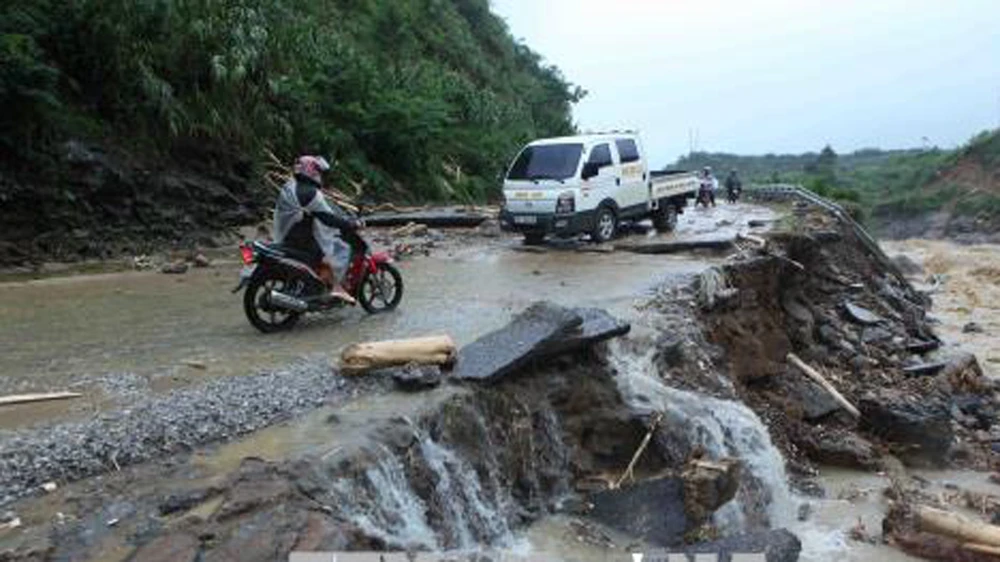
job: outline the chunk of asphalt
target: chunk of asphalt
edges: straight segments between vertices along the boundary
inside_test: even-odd
[[[620,320],[612,316],[605,310],[596,308],[575,308],[571,310],[579,315],[582,320],[582,324],[570,334],[552,341],[543,345],[539,353],[550,356],[562,354],[593,345],[601,341],[627,334],[631,327],[629,323]]]
[[[535,303],[519,314],[506,326],[488,334],[465,346],[459,351],[458,360],[453,372],[453,378],[468,380],[491,381],[511,373],[546,351],[546,347],[572,334],[583,322],[583,318],[575,311],[545,301]]]

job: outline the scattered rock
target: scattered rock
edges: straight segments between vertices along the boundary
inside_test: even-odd
[[[868,325],[876,324],[882,322],[882,318],[867,309],[857,305],[849,301],[844,301],[844,309],[849,319],[859,324]]]
[[[40,486],[42,490],[48,493],[54,492],[58,487],[56,483],[51,481],[44,483]]]
[[[950,412],[939,397],[909,395],[893,389],[885,389],[875,393],[869,393],[861,399],[858,405],[862,415],[860,422],[861,429],[898,446],[894,453],[907,464],[940,466],[944,465],[954,438]]]
[[[391,370],[391,375],[399,388],[408,391],[416,391],[436,387],[442,382],[443,376],[440,367],[436,365],[420,365],[413,364]]]
[[[210,267],[211,261],[204,254],[198,253],[193,259],[193,263],[196,268],[205,268]]]
[[[984,331],[981,325],[975,322],[969,322],[963,326],[962,333],[983,333]]]
[[[164,264],[161,268],[161,273],[168,274],[183,274],[187,272],[188,268],[187,263],[180,261],[181,262],[176,262]]]

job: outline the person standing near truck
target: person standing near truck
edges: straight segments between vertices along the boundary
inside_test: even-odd
[[[742,191],[742,184],[735,169],[732,169],[729,174],[725,182],[725,186],[727,191],[727,198],[730,203],[735,203]]]
[[[700,182],[699,200],[706,208],[710,205],[715,208],[715,197],[719,184],[718,180],[714,176],[710,166],[705,166],[702,171]]]

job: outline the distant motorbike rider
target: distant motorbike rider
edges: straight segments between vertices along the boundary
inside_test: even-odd
[[[719,183],[712,173],[712,170],[710,166],[705,166],[702,171],[700,182],[701,195],[703,198],[703,204],[707,207],[710,202],[711,206],[715,207],[715,196]]]
[[[734,203],[736,202],[742,190],[742,183],[737,172],[734,168],[730,172],[725,182],[725,185],[729,202]]]
[[[351,248],[341,237],[341,231],[352,231],[363,227],[363,222],[348,215],[338,207],[329,203],[321,191],[323,173],[330,169],[329,163],[322,157],[305,155],[296,159],[293,170],[293,177],[280,190],[274,212],[273,235],[275,242],[310,253],[320,259],[321,263],[318,273],[331,289],[330,296],[353,304],[355,300],[342,286],[350,259]]]

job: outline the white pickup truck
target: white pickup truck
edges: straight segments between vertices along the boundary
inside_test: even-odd
[[[651,218],[657,230],[670,230],[675,226],[677,214],[682,212],[688,199],[696,196],[700,181],[695,173],[651,172],[638,135],[628,132],[541,139],[531,142],[521,150],[508,169],[503,186],[504,200],[500,215],[501,228],[523,233],[526,243],[541,243],[548,234],[565,237],[587,233],[594,242],[606,242],[614,237],[621,222]]]

